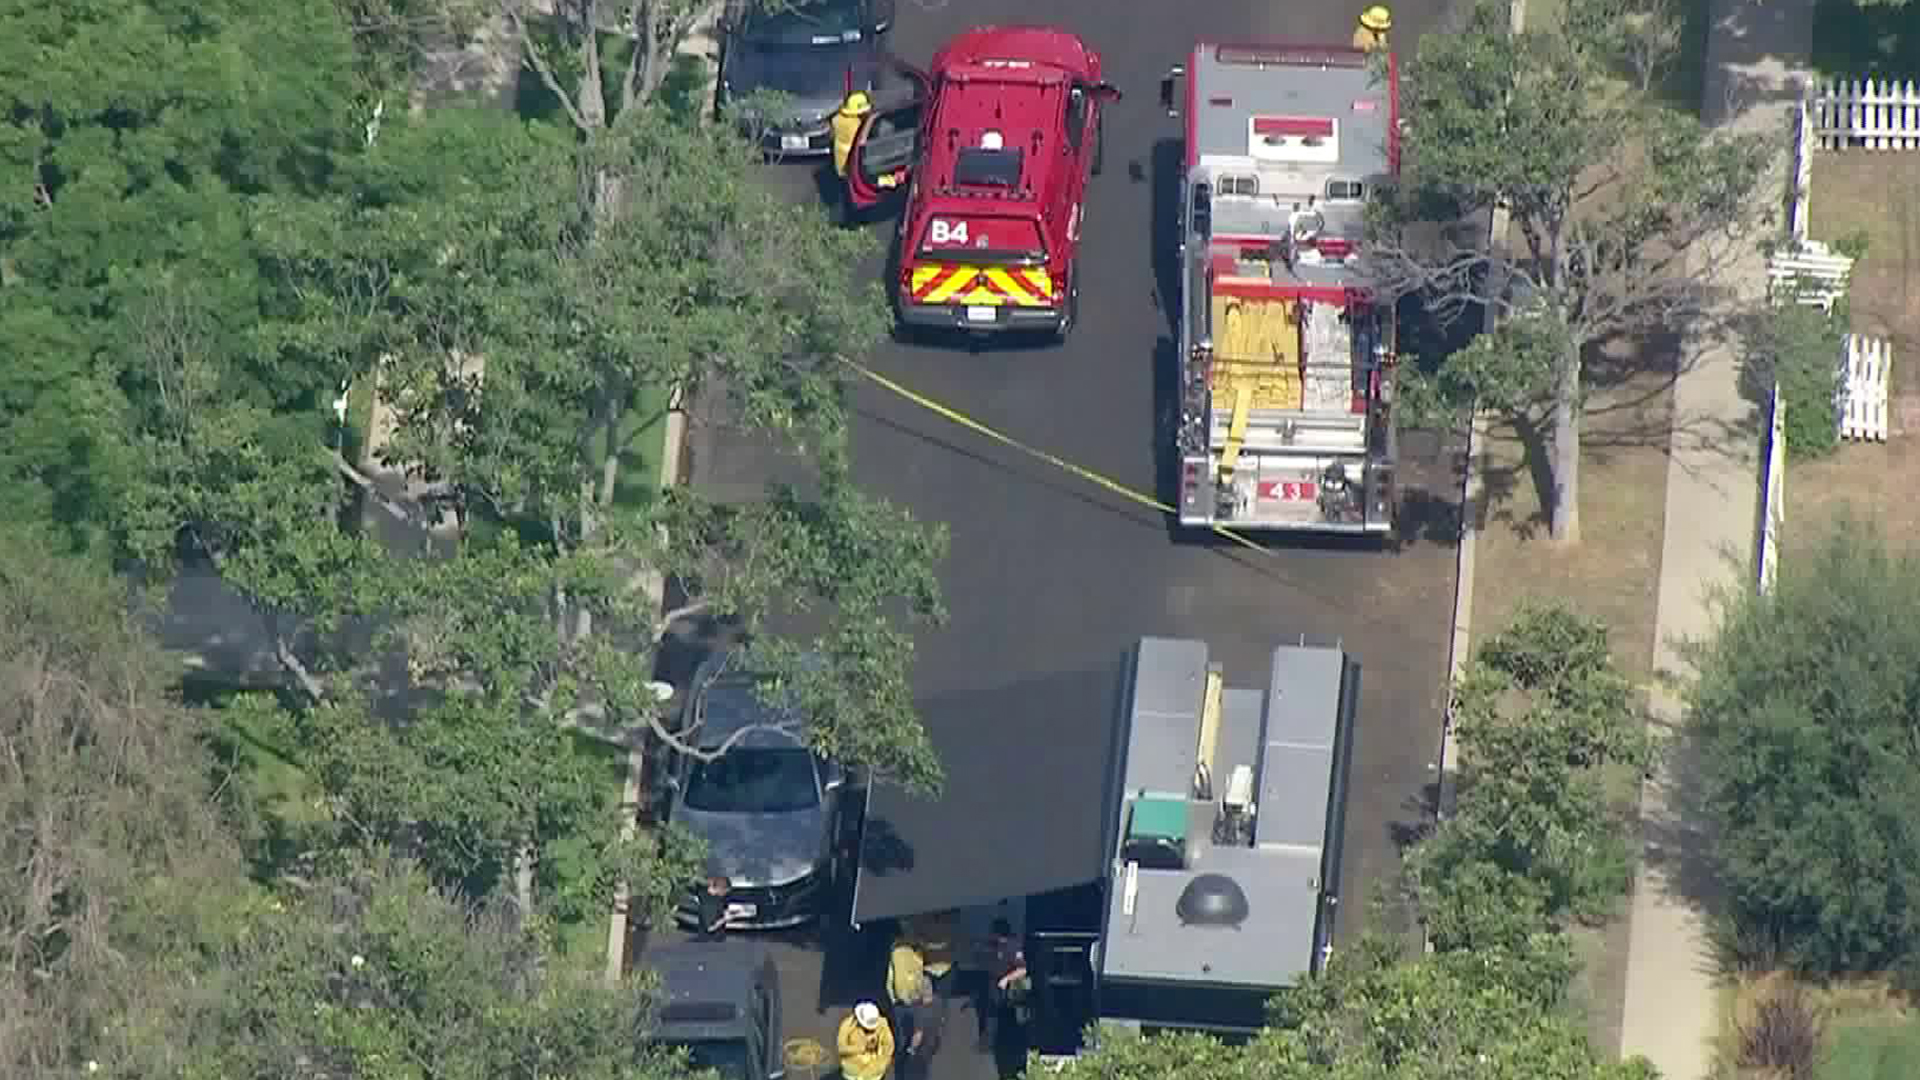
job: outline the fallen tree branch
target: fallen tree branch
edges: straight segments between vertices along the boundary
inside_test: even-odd
[[[286,640],[275,639],[275,657],[288,672],[294,676],[301,686],[317,705],[327,699],[326,687],[303,663]]]
[[[409,513],[404,506],[381,491],[375,481],[357,469],[337,450],[332,450],[330,457],[336,469],[343,476],[362,490],[378,507],[403,524],[413,525],[417,523],[415,517]]]

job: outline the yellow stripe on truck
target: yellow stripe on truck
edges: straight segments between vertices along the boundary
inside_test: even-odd
[[[924,305],[961,304],[971,306],[992,306],[1049,307],[1054,299],[1051,277],[1045,269],[1019,269],[956,267],[935,264],[915,266],[910,276],[910,292]],[[952,273],[928,290],[927,285],[950,269]]]
[[[979,270],[975,268],[960,268],[954,270],[948,277],[926,295],[924,302],[930,304],[943,304],[956,302],[953,297],[962,290],[972,285],[979,274]]]

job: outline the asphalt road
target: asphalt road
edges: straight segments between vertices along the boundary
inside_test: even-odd
[[[950,530],[952,550],[943,572],[952,619],[920,636],[915,675],[923,715],[934,732],[964,723],[985,704],[1025,714],[1040,739],[1052,714],[1112,699],[1114,663],[1143,634],[1204,639],[1226,668],[1229,685],[1264,685],[1269,650],[1286,640],[1340,641],[1364,666],[1341,889],[1341,939],[1377,919],[1366,898],[1392,880],[1403,836],[1423,819],[1434,785],[1454,577],[1459,454],[1418,433],[1403,439],[1403,536],[1390,548],[1282,540],[1258,553],[1175,535],[1164,517],[994,445],[873,386],[856,388],[855,449],[862,483]],[[979,351],[890,344],[869,358],[875,368],[1006,433],[1164,499],[1171,485],[1166,436],[1172,412],[1172,349],[1164,283],[1179,127],[1156,107],[1158,80],[1197,37],[1346,42],[1361,5],[1227,0],[1183,4],[1157,0],[901,0],[892,49],[921,64],[954,32],[989,23],[1045,22],[1077,31],[1104,54],[1108,78],[1127,94],[1108,117],[1106,171],[1092,183],[1083,235],[1081,322],[1064,348]],[[790,1033],[826,1039],[871,975],[874,946],[833,933],[828,956],[808,937],[780,942]],[[695,482],[719,494],[748,495],[793,464],[710,428],[697,428],[691,450]],[[1398,50],[1444,18],[1449,0],[1393,4]],[[934,1065],[936,1080],[991,1075],[958,1038]],[[814,191],[809,166],[772,166],[770,179],[803,199]]]

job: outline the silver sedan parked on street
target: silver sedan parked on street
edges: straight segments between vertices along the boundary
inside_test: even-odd
[[[816,755],[802,743],[804,719],[770,708],[757,692],[759,681],[750,671],[729,671],[725,655],[709,660],[698,672],[679,728],[699,754],[677,754],[667,781],[670,797],[669,819],[706,841],[708,873],[729,879],[729,926],[738,929],[775,929],[801,925],[816,916],[841,871],[841,842],[847,775],[839,766]],[[696,885],[684,897],[677,916],[681,925],[694,926],[700,886]],[[703,755],[725,747],[724,752],[708,760]]]

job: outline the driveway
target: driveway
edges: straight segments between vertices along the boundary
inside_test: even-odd
[[[1204,639],[1232,685],[1264,686],[1270,650],[1282,641],[1340,642],[1365,666],[1348,814],[1339,937],[1345,939],[1382,916],[1369,910],[1369,894],[1391,883],[1402,839],[1423,819],[1434,782],[1454,581],[1454,519],[1460,464],[1457,449],[1418,433],[1403,438],[1403,537],[1389,549],[1281,540],[1258,552],[1173,535],[1164,517],[1012,453],[868,384],[854,389],[856,469],[864,486],[950,528],[952,549],[943,573],[952,620],[919,636],[915,678],[923,715],[938,742],[963,729],[985,701],[1020,718],[1041,739],[1059,710],[1110,707],[1117,660],[1143,634]],[[964,28],[991,23],[1045,22],[1075,30],[1105,54],[1109,79],[1128,95],[1107,120],[1107,167],[1087,198],[1081,323],[1064,349],[977,351],[889,344],[868,358],[877,370],[1013,436],[1163,499],[1171,486],[1165,436],[1173,407],[1171,340],[1163,285],[1180,127],[1156,108],[1158,80],[1198,37],[1346,42],[1361,4],[1080,0],[902,0],[892,48],[906,60],[924,63],[941,43]],[[833,930],[824,945],[808,936],[778,940],[790,1033],[830,1041],[834,1025],[858,996],[876,994],[884,946]],[[752,498],[771,475],[792,475],[796,463],[712,427],[696,426],[692,438],[693,481],[717,496]],[[935,1080],[991,1077],[991,1061],[971,1053],[971,1016],[963,1011],[932,1073]],[[1439,22],[1448,0],[1394,4],[1396,45],[1405,52],[1418,32]],[[771,166],[770,179],[800,198],[813,197],[810,167]]]

